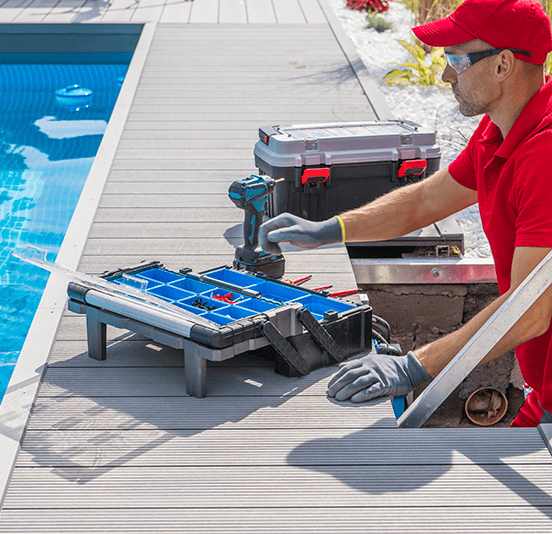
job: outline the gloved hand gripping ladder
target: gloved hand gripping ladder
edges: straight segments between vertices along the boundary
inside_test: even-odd
[[[468,375],[486,356],[523,315],[536,301],[552,283],[552,252],[550,252],[460,351],[455,357],[430,384],[398,420],[399,428],[413,428],[421,426]]]

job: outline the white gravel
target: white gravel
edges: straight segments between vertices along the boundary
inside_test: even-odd
[[[480,118],[466,118],[459,113],[457,103],[449,87],[408,85],[404,87],[389,86],[381,80],[386,73],[397,67],[396,63],[403,63],[412,58],[397,40],[411,41],[411,27],[416,24],[414,15],[399,1],[391,1],[389,11],[379,15],[392,24],[392,29],[379,34],[375,29],[367,28],[366,13],[352,10],[346,7],[345,0],[328,0],[345,31],[356,47],[369,72],[377,82],[396,118],[413,121],[417,123],[434,129],[442,152],[441,166],[448,165],[458,155],[477,126]],[[486,258],[491,257],[490,247],[482,229],[478,207],[474,206],[456,214],[456,218],[465,236],[465,258]]]

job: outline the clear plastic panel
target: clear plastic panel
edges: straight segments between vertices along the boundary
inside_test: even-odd
[[[211,328],[216,324],[189,313],[189,312],[153,295],[138,290],[133,287],[121,284],[117,284],[105,279],[85,274],[74,270],[57,263],[51,263],[46,260],[46,252],[42,249],[28,245],[24,251],[12,250],[12,255],[17,258],[37,266],[46,270],[66,277],[70,280],[74,281],[110,295],[120,295],[133,298],[139,301],[142,305],[154,310],[162,309],[165,313],[171,313],[181,319],[185,318],[196,323],[202,324]],[[176,279],[180,276],[175,274]]]
[[[29,245],[26,245],[24,250],[14,255],[20,259],[27,261],[32,264],[32,260],[46,261],[47,257],[47,250]]]
[[[148,287],[148,280],[129,275],[130,274],[123,274],[121,278],[121,284],[123,284],[134,288],[140,291],[145,291]]]

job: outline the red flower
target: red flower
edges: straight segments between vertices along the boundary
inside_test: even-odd
[[[346,6],[354,10],[380,13],[389,10],[389,0],[346,0]]]

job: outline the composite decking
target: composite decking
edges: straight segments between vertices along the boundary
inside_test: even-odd
[[[321,369],[301,379],[276,376],[271,363],[247,354],[208,368],[206,399],[186,396],[182,353],[122,330],[108,329],[108,359],[101,363],[87,357],[85,318],[68,313],[64,314],[0,515],[0,532],[142,532],[293,533],[376,532],[550,532],[552,527],[552,460],[543,437],[550,429],[397,429],[389,400],[383,399],[361,405],[333,402],[325,396],[326,382],[335,369]],[[186,20],[163,20],[170,2],[114,2],[104,11],[90,0],[73,2],[73,22],[94,4],[104,23],[118,6],[135,6],[131,19],[148,6],[160,19],[80,264],[81,271],[96,273],[154,258],[171,268],[191,267],[196,271],[231,261],[240,238],[243,215],[227,198],[228,184],[255,171],[252,151],[259,125],[373,119],[374,109],[327,20],[306,21],[306,12],[324,14],[318,2],[286,2],[296,8],[294,21],[250,19],[258,7],[258,18],[273,16],[284,2],[217,2],[195,0]],[[287,277],[313,274],[312,287],[331,282],[336,289],[348,289],[355,283],[345,249],[339,246],[309,252],[286,249]],[[15,18],[37,16],[41,23],[62,15],[67,3],[34,0]],[[246,5],[249,25],[225,19]],[[219,18],[194,23],[201,10]],[[9,0],[0,9],[15,9]]]
[[[118,23],[158,21],[162,23],[244,23],[293,24],[326,23],[326,18],[318,0],[110,0],[0,0],[0,22],[27,23]]]

